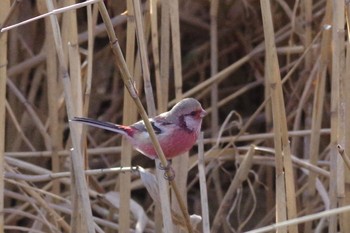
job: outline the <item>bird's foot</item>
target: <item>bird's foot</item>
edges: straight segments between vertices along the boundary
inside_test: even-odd
[[[165,166],[164,167],[160,161],[159,164],[159,169],[162,170],[166,171],[170,169],[171,169],[172,161],[173,160],[167,160],[167,165]]]
[[[170,169],[166,171],[165,171],[163,176],[165,180],[172,181],[174,180],[175,176],[175,172],[171,166]]]
[[[164,179],[169,180],[167,181],[171,181],[174,180],[175,176],[175,172],[171,166],[172,162],[171,160],[168,160],[168,162],[166,166],[164,166],[160,163],[159,162],[159,167],[157,167],[161,170],[164,170],[164,176],[163,174]]]

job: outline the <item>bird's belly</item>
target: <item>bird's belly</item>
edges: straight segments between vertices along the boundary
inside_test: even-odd
[[[196,141],[197,137],[195,133],[182,132],[171,136],[168,135],[163,137],[159,137],[158,139],[163,151],[166,158],[170,159],[190,150]],[[158,157],[156,152],[151,141],[144,143],[144,144],[134,148],[136,149],[145,155],[153,159],[157,158]]]

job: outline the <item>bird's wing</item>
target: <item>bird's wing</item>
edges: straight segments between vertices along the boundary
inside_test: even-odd
[[[152,127],[156,135],[162,134],[164,131],[164,126],[167,126],[171,124],[171,123],[165,120],[164,118],[160,117],[154,117],[156,118],[151,118],[150,121]],[[147,130],[143,121],[139,121],[131,126],[131,127],[135,128],[140,131],[143,132],[147,132]]]

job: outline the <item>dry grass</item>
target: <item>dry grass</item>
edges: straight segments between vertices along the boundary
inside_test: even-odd
[[[61,1],[19,1],[2,0],[0,4],[0,136],[0,194],[0,232],[175,232],[346,232],[350,232],[350,193],[349,184],[350,116],[349,73],[349,6],[342,1],[215,1],[152,0],[104,1],[92,0],[76,4],[73,0]],[[203,125],[204,136],[189,153],[173,160],[176,180],[169,182],[163,178],[165,172],[155,168],[161,163],[165,166],[166,160],[162,156],[155,163],[133,151],[130,145],[119,136],[97,129],[82,127],[67,120],[74,116],[81,115],[117,123],[130,124],[141,118],[150,126],[146,119],[166,110],[179,100],[189,96],[197,98],[208,112]]]

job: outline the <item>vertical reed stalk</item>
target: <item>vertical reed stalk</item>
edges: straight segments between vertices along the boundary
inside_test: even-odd
[[[344,61],[344,22],[345,24],[344,15],[344,1],[333,1],[332,38],[332,63],[331,86],[331,140],[330,144],[331,148],[330,165],[330,173],[331,171],[329,190],[330,208],[336,208],[338,205],[338,199],[339,195],[344,194],[344,169],[343,171],[344,165],[340,156],[338,156],[337,145],[339,143],[340,125],[340,115],[341,111],[340,104],[340,81],[343,74],[342,72]],[[329,223],[328,232],[333,233],[337,232],[338,219],[336,214],[329,217]]]
[[[83,112],[82,97],[83,97],[82,93],[81,70],[79,49],[78,40],[77,16],[75,10],[63,12],[62,26],[65,30],[62,31],[62,43],[68,45],[66,50],[66,46],[63,47],[68,63],[71,88],[73,91],[71,92],[72,96],[73,106],[75,106],[74,114],[81,116]],[[82,213],[77,211],[75,216],[73,216],[71,224],[73,231],[80,232],[85,230],[85,226],[79,225],[81,224],[80,219],[85,218]],[[80,207],[82,204],[78,196],[76,191],[74,191],[74,203],[78,209],[85,207]],[[85,152],[82,156],[83,164],[83,170],[88,169],[88,162]],[[63,3],[69,6],[74,4],[76,0],[70,0]],[[79,135],[80,139],[80,147],[85,144],[85,140],[83,140],[82,135],[83,134]],[[78,188],[75,185],[77,184],[74,179],[74,188]],[[85,208],[91,208],[89,205]],[[82,126],[78,126],[80,130]]]
[[[174,70],[175,92],[175,97],[178,102],[182,99],[182,88],[183,84],[182,77],[182,70],[181,49],[180,31],[179,8],[179,1],[177,0],[171,0],[173,1],[169,1],[170,19],[171,32],[172,44],[173,60]]]
[[[158,14],[157,1],[155,0],[150,0],[150,12],[151,30],[151,34],[152,52],[154,67],[154,71],[156,83],[156,94],[158,98],[157,99],[158,113],[165,111],[166,111],[167,107],[167,99],[163,99],[163,95],[165,95],[166,97],[168,91],[168,87],[163,85],[162,79],[160,75],[160,66],[159,41],[158,20]],[[168,83],[167,81],[165,84]]]
[[[305,41],[304,46],[307,47],[311,44],[312,40],[312,18],[313,20],[312,9],[313,1],[311,0],[305,0],[304,3],[304,14],[305,22],[304,20],[305,26]],[[305,58],[305,69],[306,71],[310,71],[311,70],[312,62],[312,58],[313,54],[312,53],[308,53]]]
[[[345,76],[347,70],[349,70],[345,68],[346,61],[345,52],[347,47],[345,43],[346,36],[344,27],[345,23],[345,2],[334,3],[334,14],[338,14],[338,16],[334,17],[334,22],[336,33],[337,34],[334,38],[336,43],[339,43],[336,51],[334,51],[334,55],[337,56],[336,61],[340,63],[334,68],[339,70],[334,73],[332,69],[332,74],[338,76],[339,86],[339,92],[338,99],[339,97],[338,108],[338,139],[337,150],[339,145],[346,145],[346,133],[350,131],[346,129],[347,125],[346,114],[346,110],[345,108],[348,101],[346,99],[347,94],[346,94],[349,90],[344,88],[349,85],[345,83],[349,81],[349,76]],[[338,162],[337,175],[337,191],[338,206],[344,206],[348,205],[349,197],[346,197],[346,187],[348,185],[346,181],[350,178],[345,176],[349,174],[348,170],[345,166],[344,160],[340,159]],[[340,214],[339,217],[340,232],[346,232],[346,228],[348,228],[349,224],[348,214]],[[339,159],[339,153],[337,153]]]
[[[88,36],[86,66],[86,71],[84,77],[81,78],[82,83],[80,83],[81,87],[81,91],[83,92],[82,101],[83,99],[82,114],[83,116],[87,116],[89,111],[90,98],[91,92],[91,87],[93,71],[94,44],[95,40],[94,33],[94,27],[96,26],[98,11],[97,5],[92,9],[91,5],[87,5],[87,32]],[[82,148],[86,148],[87,138],[86,136],[87,130],[86,128],[83,128],[82,133]],[[88,161],[87,153],[84,153],[85,167],[89,167],[88,166],[89,159]],[[92,181],[94,177],[90,177]],[[85,82],[82,80],[86,80]]]
[[[216,75],[218,72],[218,21],[217,17],[219,8],[219,0],[213,0],[210,4],[210,73],[211,77]],[[211,90],[210,101],[212,109],[210,113],[211,121],[211,133],[212,137],[217,137],[219,130],[219,120],[218,111],[219,107],[218,102],[218,85],[215,81],[211,86]],[[223,195],[221,188],[221,182],[219,176],[219,169],[214,169],[213,174],[214,183],[217,200],[218,203],[222,203]],[[227,224],[223,224],[224,232],[228,232]]]
[[[272,110],[274,129],[274,138],[276,154],[275,153],[276,169],[276,221],[278,222],[297,217],[294,181],[293,168],[292,168],[290,148],[288,137],[287,126],[281,80],[276,50],[274,35],[274,29],[272,19],[270,1],[260,0],[263,21],[264,35],[265,40],[267,69],[266,72],[267,78],[270,82],[271,92]],[[288,227],[289,232],[298,232],[297,225]],[[285,232],[288,230],[282,228],[280,232]]]
[[[91,90],[91,85],[93,72],[93,67],[94,45],[95,40],[94,33],[94,29],[96,25],[98,9],[96,4],[92,10],[91,4],[87,6],[87,7],[87,21],[88,27],[87,25],[88,37],[87,59],[86,86],[84,92],[83,110],[83,114],[85,117],[88,113],[90,100]]]
[[[318,64],[318,71],[316,75],[316,84],[313,102],[312,119],[311,127],[310,150],[310,164],[316,165],[317,161],[319,160],[320,134],[322,119],[323,106],[325,97],[325,85],[327,68],[329,64],[328,55],[330,51],[331,33],[330,29],[325,29],[322,33],[321,48],[320,61]],[[307,198],[306,203],[306,213],[311,213],[312,201],[314,200],[316,192],[315,186],[316,178],[316,173],[310,172],[308,179]],[[331,12],[330,3],[328,2],[326,9],[326,13],[324,21],[325,24],[329,24],[331,21]],[[304,228],[305,232],[310,232],[312,228],[312,222],[306,222]]]
[[[162,1],[161,6],[161,24],[160,49],[160,61],[157,61],[157,55],[159,54],[158,47],[158,37],[155,32],[158,32],[157,17],[157,0],[151,0],[152,10],[151,17],[152,39],[152,45],[153,51],[154,61],[156,68],[156,74],[158,69],[159,74],[158,79],[156,75],[158,113],[166,111],[168,106],[169,92],[169,81],[170,47],[170,18],[169,16],[170,12],[169,7],[171,1],[167,0]],[[156,208],[155,215],[155,222],[156,224],[155,228],[156,232],[163,232],[162,219],[164,219],[164,215],[159,211],[159,208]],[[165,209],[161,211],[167,213],[168,209]],[[159,67],[156,67],[158,63]],[[161,208],[165,208],[162,205]],[[159,173],[159,171],[156,172]]]
[[[156,111],[153,92],[152,88],[152,84],[150,79],[149,64],[148,57],[146,53],[147,52],[145,36],[144,35],[145,30],[142,21],[142,17],[140,4],[140,0],[134,0],[133,2],[134,4],[135,16],[137,35],[139,50],[141,61],[142,72],[144,80],[144,87],[145,91],[148,114],[152,117],[156,116]],[[167,182],[163,178],[162,172],[157,171],[157,178],[159,185],[159,191],[160,195],[162,212],[164,227],[164,231],[169,232],[173,232],[174,227],[171,220],[172,219],[170,210],[169,191],[168,193],[169,188]],[[159,164],[159,159],[155,159],[155,164],[156,168]]]
[[[198,170],[201,198],[201,208],[203,221],[202,219],[202,225],[203,233],[210,233],[210,226],[209,213],[210,215],[208,204],[207,184],[206,181],[205,170],[204,151],[203,136],[203,132],[201,132],[198,141]]]
[[[344,116],[344,147],[347,152],[347,156],[349,156],[350,146],[350,92],[347,90],[350,90],[350,79],[349,81],[350,73],[350,44],[349,39],[346,42],[346,43],[345,71],[343,79],[344,81],[343,85],[344,89],[344,111],[345,109]],[[341,205],[344,206],[350,206],[350,189],[349,185],[350,179],[350,167],[347,166],[344,171],[345,175],[345,195],[343,198]],[[341,221],[341,226],[340,230],[344,232],[350,232],[350,222],[347,220],[350,219],[350,212],[345,212],[340,215]],[[350,32],[350,9],[349,5],[345,6],[346,11],[345,13],[347,30],[346,32],[347,38],[349,38]],[[346,158],[349,159],[349,157]]]
[[[271,96],[270,80],[268,79],[266,75],[265,74],[264,83],[264,99],[270,101],[267,101],[264,114],[266,119],[266,130],[267,132],[272,130],[273,123],[272,114],[272,104],[270,100]],[[276,194],[274,190],[274,176],[273,178],[275,168],[265,168],[267,169],[266,174],[266,179],[265,177],[267,187],[266,194],[267,199],[266,201],[268,210],[275,208],[275,200],[274,198]],[[273,146],[273,144],[272,140],[270,140],[265,143],[267,147],[268,146]],[[266,61],[265,66],[265,70],[268,70],[268,64]]]
[[[212,0],[210,6],[210,43],[211,53],[210,51],[211,76],[213,76],[217,74],[218,70],[218,25],[217,18],[219,5],[219,1],[217,0]],[[211,124],[212,136],[215,137],[217,132],[219,131],[218,110],[218,86],[216,82],[212,84],[211,91],[211,104],[212,108],[211,117]]]
[[[175,98],[179,102],[182,98],[182,89],[183,85],[182,68],[181,45],[180,30],[179,7],[179,0],[173,0],[169,2],[170,16],[171,36],[171,40],[173,56],[174,76]],[[182,200],[187,200],[187,185],[188,166],[189,156],[188,152],[187,152],[173,159],[173,166],[175,174],[176,174],[174,182],[176,182],[179,192],[181,196]],[[174,197],[172,200],[172,209],[178,212],[182,209]],[[174,232],[178,232],[181,230],[175,228]],[[187,201],[183,203],[187,209]]]
[[[131,173],[122,173],[119,177],[120,206],[119,217],[120,232],[128,232],[130,229],[130,193]],[[127,0],[127,6],[128,16],[126,36],[126,63],[131,75],[135,74],[134,73],[135,57],[135,14],[132,0]],[[130,107],[133,103],[132,99],[126,89],[124,87],[123,116],[123,125],[129,125],[135,122],[137,118],[137,113],[136,109]],[[132,147],[130,143],[124,138],[122,139],[121,166],[124,167],[131,167]],[[114,211],[110,212],[114,214]]]
[[[59,118],[58,120],[59,112],[59,107],[58,103],[59,93],[58,77],[57,66],[57,60],[54,41],[52,29],[49,18],[45,18],[45,34],[46,42],[45,40],[47,54],[46,61],[46,67],[48,75],[47,76],[48,102],[49,120],[50,118],[49,132],[51,137],[52,149],[53,151],[51,165],[52,163],[52,172],[56,173],[60,171],[60,159],[56,151],[63,149],[63,147],[61,144],[62,140],[61,136]],[[60,182],[54,179],[52,187],[53,193],[60,195]],[[42,3],[38,3],[38,9],[41,14],[48,12],[45,5],[42,1]]]
[[[150,77],[149,64],[147,53],[147,47],[146,43],[144,26],[142,22],[143,21],[143,17],[141,11],[140,1],[138,0],[133,0],[135,15],[137,41],[141,60],[141,65],[143,77],[145,93],[147,106],[148,114],[152,117],[156,116],[156,110],[153,91],[152,89],[152,85]]]
[[[74,190],[77,192],[73,195],[78,202],[78,208],[72,210],[79,214],[72,216],[81,216],[75,221],[71,221],[77,223],[76,227],[83,232],[94,233],[95,231],[90,202],[88,194],[88,188],[85,179],[83,162],[80,145],[81,145],[81,138],[78,131],[81,127],[77,128],[76,124],[69,123],[72,141],[74,149],[71,156],[72,166],[72,171],[75,185]],[[75,105],[76,101],[73,100],[72,89],[66,61],[64,56],[61,36],[58,21],[56,15],[50,15],[50,21],[52,28],[54,37],[55,45],[59,63],[59,70],[63,84],[66,104],[68,119],[72,119],[76,114],[76,109],[81,109]],[[49,0],[46,1],[48,10],[50,11],[54,10],[53,2]],[[79,103],[80,107],[81,103]]]
[[[163,0],[161,6],[161,30],[160,53],[160,75],[161,83],[159,91],[162,91],[161,95],[158,95],[159,111],[164,111],[168,108],[169,90],[169,78],[170,56],[170,16],[169,18],[170,12],[170,0]]]
[[[7,37],[8,39],[7,33],[0,33],[0,178],[0,232],[4,232],[4,187],[4,163],[5,163],[4,159],[5,155],[4,156],[5,148],[5,130],[6,122],[5,124],[6,110],[5,106],[6,100],[6,90],[7,68]],[[3,26],[10,9],[10,1],[6,0],[0,2],[0,28]]]

